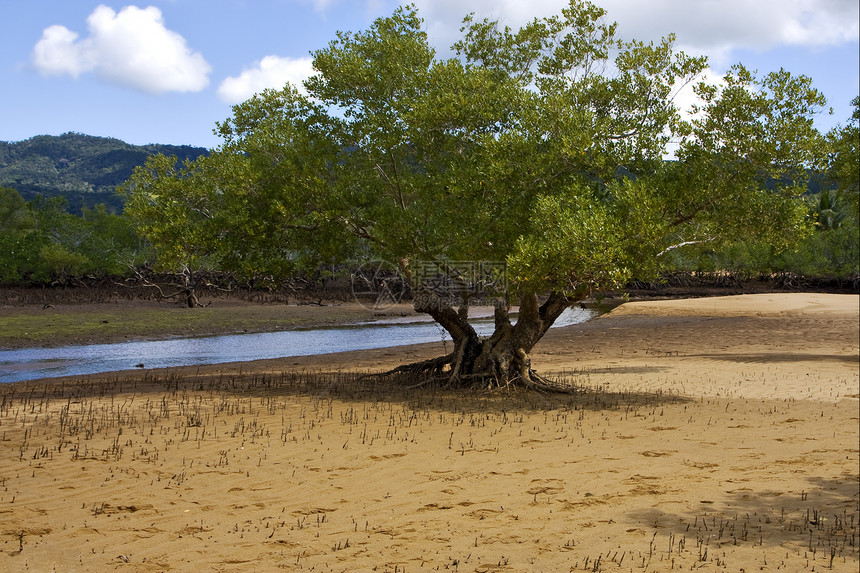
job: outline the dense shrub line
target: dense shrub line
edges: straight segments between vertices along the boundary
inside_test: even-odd
[[[216,269],[181,270],[172,274],[154,272],[155,252],[127,216],[114,214],[101,205],[77,215],[69,212],[63,198],[25,200],[13,189],[0,187],[0,304],[53,304],[59,302],[99,302],[125,300],[159,300],[185,293],[196,305],[201,298],[210,300],[222,298],[264,303],[350,300],[353,296],[350,280],[356,265],[328,266],[283,277],[263,276],[240,278]],[[715,291],[724,293],[769,290],[826,290],[832,292],[859,292],[860,284],[860,227],[855,204],[842,195],[824,190],[803,200],[808,204],[811,232],[792,249],[778,252],[765,243],[739,243],[715,252],[702,245],[671,253],[673,271],[655,281],[633,281],[625,287],[631,293],[675,294]]]

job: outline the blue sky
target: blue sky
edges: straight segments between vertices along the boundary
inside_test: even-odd
[[[134,4],[105,0],[0,0],[0,141],[17,141],[41,134],[57,135],[70,131],[118,138],[134,144],[165,143],[215,147],[219,142],[212,129],[231,114],[231,106],[264,87],[279,87],[286,81],[298,82],[310,72],[309,52],[326,46],[338,30],[358,31],[366,28],[377,17],[389,15],[399,3],[391,0],[148,0]],[[708,54],[713,72],[719,75],[738,60],[761,74],[784,67],[794,74],[806,74],[825,95],[836,113],[818,118],[823,131],[849,118],[850,100],[860,92],[860,54],[858,0],[598,0],[626,39],[655,40],[674,31],[678,47],[692,54]],[[462,17],[471,11],[515,27],[532,18],[557,13],[566,0],[416,0],[432,42],[441,56],[456,39]]]

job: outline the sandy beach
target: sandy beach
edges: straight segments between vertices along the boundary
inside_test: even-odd
[[[0,571],[462,571],[857,571],[860,562],[860,299],[855,295],[785,293],[627,303],[588,323],[551,330],[531,355],[536,370],[578,386],[572,395],[551,395],[521,391],[487,393],[408,388],[366,375],[445,352],[442,343],[358,352],[165,370],[148,370],[0,385]]]

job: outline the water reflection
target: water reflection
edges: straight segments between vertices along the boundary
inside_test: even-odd
[[[131,369],[143,364],[147,368],[155,368],[235,362],[391,347],[436,341],[449,340],[444,330],[433,322],[415,322],[409,323],[380,322],[355,326],[196,338],[180,338],[165,340],[48,348],[36,348],[6,351],[0,351],[0,383],[20,381],[41,378],[88,374]],[[553,327],[557,327],[584,322],[593,316],[592,311],[578,308],[567,309]],[[485,336],[492,332],[493,326],[489,318],[472,322],[480,335]]]

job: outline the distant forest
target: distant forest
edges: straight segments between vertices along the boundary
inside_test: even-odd
[[[122,212],[124,199],[116,194],[116,187],[130,177],[135,167],[143,165],[149,155],[160,154],[176,156],[180,162],[208,154],[208,150],[200,147],[154,144],[139,146],[128,144],[118,139],[93,136],[71,132],[58,136],[39,135],[20,142],[0,142],[0,185],[17,190],[25,200],[30,201],[40,195],[45,198],[66,197],[68,211],[79,215],[84,208],[92,209],[98,204],[104,204],[113,214]]]
[[[105,205],[109,213],[122,214],[125,198],[117,194],[116,187],[130,178],[135,167],[143,165],[149,156],[159,154],[177,157],[179,163],[210,154],[206,148],[183,145],[152,144],[140,146],[126,143],[118,139],[69,132],[58,136],[41,135],[19,142],[0,141],[0,186],[14,189],[28,202],[39,196],[46,198],[65,197],[67,212],[80,216],[84,209],[92,209],[101,204]],[[816,194],[830,186],[825,175],[813,176],[808,185],[808,194]]]

